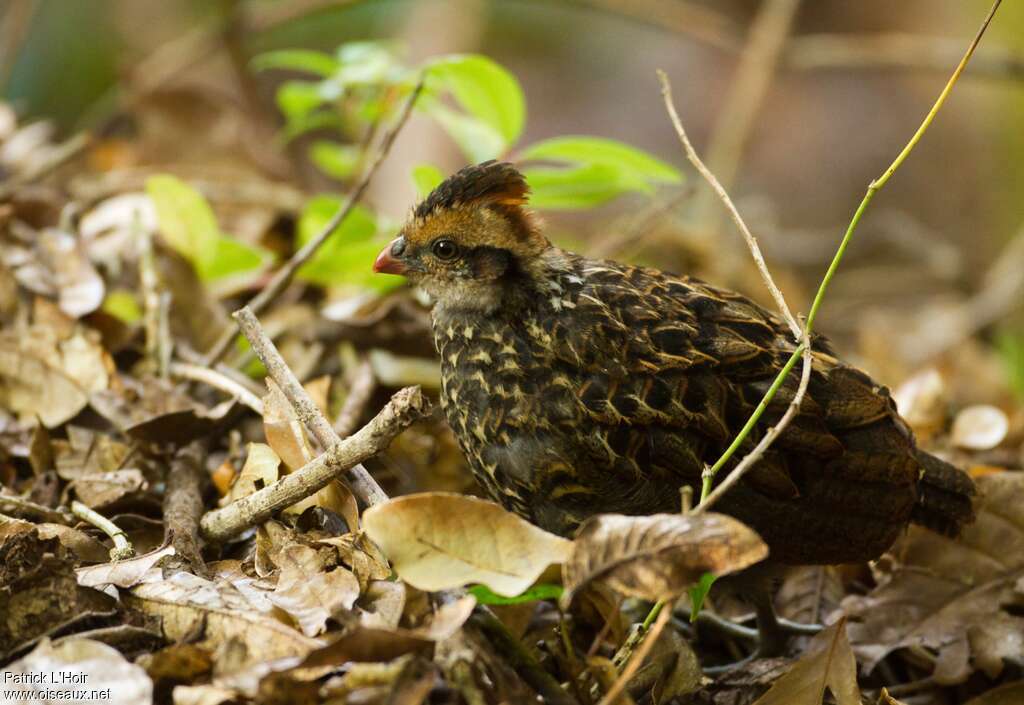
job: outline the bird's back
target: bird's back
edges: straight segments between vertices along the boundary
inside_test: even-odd
[[[781,321],[747,298],[697,281],[652,270],[555,253],[551,276],[518,290],[517,296],[486,316],[435,310],[435,339],[442,362],[443,400],[447,416],[479,480],[493,497],[547,529],[567,534],[589,515],[600,512],[636,514],[678,510],[680,486],[699,488],[702,468],[715,461],[742,426],[796,345]],[[754,527],[767,540],[775,560],[792,563],[833,563],[874,558],[887,548],[912,518],[951,532],[970,515],[971,480],[955,469],[919,452],[887,391],[863,373],[836,360],[824,338],[814,340],[814,369],[801,411],[764,458],[718,506]],[[793,373],[735,458],[741,457],[782,414],[795,392],[799,375]],[[935,487],[919,491],[919,479],[930,468]]]

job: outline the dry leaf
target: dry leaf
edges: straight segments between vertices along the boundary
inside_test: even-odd
[[[296,470],[314,458],[314,454],[306,436],[303,426],[290,403],[278,386],[271,378],[266,378],[268,392],[262,399],[264,408],[263,423],[267,443],[280,458],[289,470]]]
[[[515,596],[533,583],[548,565],[564,561],[573,545],[565,539],[537,528],[492,502],[451,493],[422,493],[402,497],[374,506],[365,512],[363,522],[366,533],[382,550],[399,576],[415,587],[428,591],[449,589],[475,582],[482,583],[501,596]]]
[[[11,702],[41,702],[40,694],[45,691],[52,693],[44,702],[82,702],[81,698],[73,697],[73,693],[80,690],[105,691],[117,702],[147,705],[153,702],[153,685],[143,668],[127,661],[118,650],[101,642],[80,638],[65,639],[55,646],[46,638],[29,654],[5,667],[4,689]],[[39,684],[22,684],[17,682],[19,676],[30,677],[38,674],[50,674],[46,682]],[[75,675],[75,682],[62,678],[61,672]]]
[[[940,373],[935,368],[928,368],[914,375],[902,383],[892,394],[900,414],[919,436],[927,436],[944,427],[949,399],[948,390]]]
[[[258,443],[250,443],[247,447],[247,455],[245,463],[242,469],[226,497],[222,499],[221,505],[225,506],[236,500],[249,495],[257,490],[270,485],[277,481],[280,458],[269,445]]]
[[[48,326],[37,324],[23,331],[4,333],[0,338],[0,405],[25,418],[38,417],[47,428],[54,428],[77,415],[87,404],[91,393],[106,389],[113,364],[98,342],[96,332],[81,330],[66,338]]]
[[[958,447],[971,450],[987,450],[998,446],[1006,437],[1009,427],[1009,422],[1005,413],[997,407],[986,405],[976,405],[965,408],[958,413],[954,421],[950,436],[951,442]]]
[[[123,588],[132,587],[140,582],[148,571],[153,568],[163,557],[176,554],[173,546],[169,544],[157,550],[131,559],[101,564],[77,569],[76,574],[79,585],[93,587],[110,584]]]
[[[274,560],[282,568],[276,590],[268,596],[271,601],[295,619],[303,633],[309,636],[316,636],[325,630],[327,620],[351,609],[359,595],[360,585],[353,573],[341,567],[325,571],[317,551],[306,546],[294,544],[278,552]]]
[[[581,527],[574,542],[571,557],[563,566],[564,593],[561,602],[567,607],[579,590],[593,580],[599,580],[620,593],[653,601],[679,595],[706,573],[724,575],[752,565],[767,556],[768,548],[754,531],[734,518],[722,514],[709,513],[701,515],[659,514],[649,516],[599,515],[589,518]]]
[[[978,478],[977,518],[956,541],[913,526],[892,550],[903,562],[887,581],[865,596],[846,598],[842,607],[850,617],[850,637],[868,672],[892,650],[916,645],[936,649],[943,664],[942,678],[964,677],[972,650],[966,649],[968,630],[975,628],[979,645],[988,644],[978,631],[994,621],[1005,625],[1004,606],[1024,604],[1022,589],[1024,574],[1024,473],[1004,473]],[[995,652],[984,650],[974,656],[991,669]]]
[[[766,694],[757,700],[753,705],[821,705],[826,687],[830,690],[838,705],[861,705],[860,693],[857,683],[856,661],[845,632],[845,618],[836,623],[814,637],[804,654],[789,671],[775,682]]]
[[[243,593],[226,580],[210,581],[185,572],[179,572],[162,581],[137,585],[123,596],[129,605],[162,619],[163,630],[169,640],[178,641],[192,634],[198,625],[204,624],[202,646],[213,652],[221,645],[233,640],[245,647],[244,662],[249,663],[288,657],[302,656],[322,645],[319,641],[308,637],[270,616],[274,606],[267,599],[260,599],[252,592]]]
[[[141,490],[146,487],[146,480],[139,469],[130,468],[99,473],[83,474],[73,481],[70,486],[79,500],[90,508],[97,509],[113,504],[127,495]]]

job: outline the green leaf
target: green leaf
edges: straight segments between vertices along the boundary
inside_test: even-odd
[[[197,270],[201,279],[205,281],[217,281],[230,276],[254,272],[261,269],[273,260],[273,256],[267,251],[227,236],[219,236],[216,242],[216,248],[213,256],[209,261],[201,263]]]
[[[486,585],[478,584],[469,588],[468,592],[475,597],[480,604],[497,605],[509,605],[551,599],[558,600],[563,592],[562,586],[554,584],[546,584],[542,583],[533,586],[522,593],[513,597],[504,597],[493,592]]]
[[[701,610],[706,597],[717,577],[711,573],[704,573],[696,584],[691,587],[689,592],[691,600],[691,612],[690,619],[691,623],[696,621],[698,615]]]
[[[530,204],[537,208],[557,210],[585,209],[599,205],[630,191],[648,193],[651,189],[645,182],[623,174],[620,170],[610,166],[596,164],[572,168],[556,168],[538,167],[522,170],[531,188]]]
[[[205,265],[216,257],[220,230],[211,207],[200,192],[174,176],[168,175],[154,175],[146,180],[146,190],[155,207],[163,239],[175,250],[191,262],[200,273]]]
[[[373,238],[379,229],[372,213],[361,206],[356,206],[338,228],[334,230],[314,256],[298,271],[297,276],[305,281],[322,286],[349,285],[379,291],[385,291],[401,285],[401,279],[376,275],[372,270],[372,263],[385,244],[383,239]],[[342,204],[341,199],[331,196],[319,196],[310,200],[300,217],[298,228],[299,245],[303,245],[320,233]]]
[[[264,250],[236,240],[221,233],[212,209],[202,193],[172,175],[155,175],[146,180],[146,189],[156,209],[162,237],[173,249],[190,261],[201,280],[208,282],[261,268],[271,260],[271,255]]]
[[[479,162],[499,157],[507,150],[508,144],[499,132],[486,123],[469,115],[457,112],[438,102],[424,102],[425,108],[432,117],[439,122],[444,129],[455,141],[470,161]]]
[[[128,324],[134,324],[142,318],[142,311],[135,292],[122,289],[107,292],[102,306],[102,310]]]
[[[309,147],[309,155],[311,160],[322,172],[335,179],[344,180],[352,176],[359,161],[360,151],[356,145],[347,145],[325,140],[317,140]]]
[[[428,81],[450,92],[461,107],[469,114],[493,129],[503,140],[506,147],[511,145],[520,137],[525,121],[525,100],[522,89],[514,75],[489,58],[479,55],[466,54],[446,56],[428,63]]]
[[[647,181],[667,183],[679,183],[682,179],[680,172],[674,167],[643,151],[612,139],[587,136],[564,136],[541,141],[522,150],[522,159],[549,161],[578,165],[603,165],[615,168],[625,174]]]
[[[428,164],[421,164],[413,167],[411,175],[419,197],[424,198],[431,192],[444,180],[444,175],[442,171],[435,166]]]
[[[301,120],[326,101],[321,93],[320,83],[297,81],[287,81],[279,87],[276,94],[276,100],[279,107],[289,122]]]
[[[297,49],[288,49],[267,52],[254,57],[251,62],[251,66],[254,71],[260,71],[270,69],[282,69],[304,71],[328,78],[338,70],[339,64],[335,58],[325,53],[311,50]]]

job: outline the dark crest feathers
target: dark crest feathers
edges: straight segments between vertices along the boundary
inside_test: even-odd
[[[510,163],[490,160],[476,165],[467,166],[446,179],[431,192],[428,197],[417,206],[414,213],[415,217],[424,217],[439,209],[450,208],[457,205],[475,203],[514,206],[526,204],[529,188],[523,175]]]

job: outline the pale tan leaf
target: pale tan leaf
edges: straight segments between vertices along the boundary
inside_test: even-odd
[[[341,560],[348,565],[359,580],[361,586],[366,586],[370,581],[387,579],[392,571],[386,559],[374,543],[367,538],[363,533],[348,533],[341,536],[327,538],[318,540],[319,544],[335,547]]]
[[[767,693],[756,701],[753,705],[821,705],[826,687],[830,690],[838,705],[860,705],[861,701],[856,676],[856,662],[845,632],[845,618],[836,623],[814,637],[804,654],[791,669],[774,683]]]
[[[118,650],[104,643],[83,638],[65,639],[55,646],[45,637],[34,650],[24,657],[6,666],[4,680],[5,698],[10,697],[9,701],[41,702],[40,693],[43,689],[52,693],[45,702],[82,702],[73,692],[81,690],[106,691],[114,696],[117,702],[147,705],[153,702],[153,684],[143,668],[128,661]],[[18,676],[28,679],[44,674],[47,679],[43,685],[35,681],[20,684]],[[75,675],[75,681],[63,677],[62,673]]]
[[[353,573],[342,567],[325,570],[318,552],[308,546],[294,544],[285,548],[275,556],[275,562],[282,568],[275,591],[268,596],[270,601],[288,613],[307,636],[316,636],[325,630],[327,620],[351,609],[360,593],[360,585]]]
[[[269,377],[265,380],[269,391],[262,399],[264,410],[263,418],[264,430],[268,444],[289,470],[298,469],[313,459],[314,455],[301,422],[296,415],[292,406],[276,383]]]
[[[320,641],[308,637],[272,617],[273,605],[254,591],[243,594],[227,581],[210,581],[185,572],[179,572],[162,581],[139,584],[123,595],[125,602],[132,607],[161,618],[164,632],[169,640],[178,641],[194,635],[200,626],[203,639],[197,644],[212,651],[233,640],[244,646],[246,663],[301,656],[322,645]]]
[[[927,436],[944,427],[949,401],[949,391],[940,373],[934,368],[927,368],[906,380],[893,392],[892,396],[901,415],[919,436]]]
[[[398,498],[373,507],[365,512],[363,522],[366,533],[382,550],[399,576],[415,587],[429,591],[454,588],[473,582],[483,583],[499,595],[512,596],[519,594],[533,583],[548,565],[566,560],[572,545],[570,541],[542,530],[491,502],[462,495],[446,493],[422,493]]]
[[[742,569],[763,559],[768,553],[768,548],[754,531],[734,518],[721,514],[710,513],[702,515],[658,514],[649,516],[597,515],[587,520],[581,527],[574,542],[571,557],[563,566],[563,605],[569,605],[579,589],[598,579],[620,593],[653,601],[681,594],[705,573],[723,575]]]
[[[279,457],[269,445],[258,443],[250,443],[247,447],[247,458],[242,469],[226,497],[222,499],[222,504],[226,505],[240,498],[250,495],[258,489],[274,483],[278,478],[278,469],[281,461]]]
[[[71,485],[77,498],[84,504],[95,509],[104,507],[113,503],[129,494],[143,489],[146,485],[145,478],[140,470],[133,468],[105,472],[84,474],[75,479]]]
[[[79,586],[94,587],[110,584],[123,588],[129,588],[139,583],[150,569],[154,567],[162,558],[175,554],[175,547],[169,544],[159,549],[131,559],[107,563],[76,569],[76,575]]]
[[[198,685],[192,686],[178,685],[172,690],[173,705],[230,705],[239,701],[239,695],[236,690],[214,685]]]

